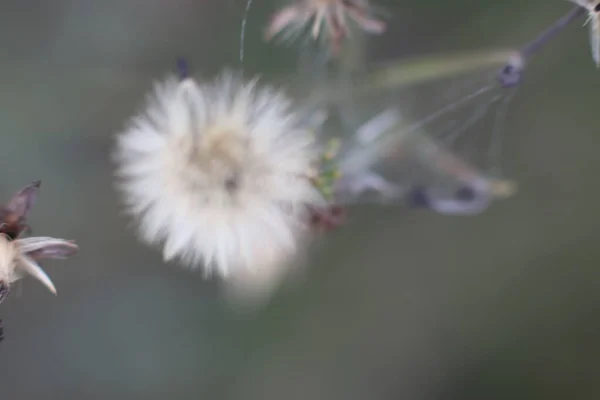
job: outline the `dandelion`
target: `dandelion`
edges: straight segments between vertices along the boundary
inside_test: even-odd
[[[313,135],[302,125],[300,116],[292,108],[292,103],[284,94],[269,87],[259,87],[257,80],[246,82],[231,73],[225,73],[213,83],[198,83],[190,78],[181,79],[171,78],[156,86],[145,111],[134,119],[118,139],[115,156],[120,184],[129,212],[138,220],[140,237],[149,244],[161,245],[164,261],[178,259],[192,267],[203,264],[207,275],[215,271],[224,278],[233,275],[258,274],[282,264],[296,253],[298,244],[305,238],[308,216],[308,205],[321,202],[320,195],[307,178],[314,162],[316,150]]]
[[[56,294],[56,289],[51,280],[38,264],[41,259],[61,259],[66,258],[74,254],[78,251],[78,247],[74,242],[65,240],[48,237],[30,237],[21,239],[11,240],[7,235],[0,235],[0,303],[4,300],[10,291],[11,284],[27,276],[31,276],[39,281],[53,293]]]
[[[569,0],[572,2],[587,10],[588,14],[588,18],[586,21],[585,25],[589,24],[590,42],[593,60],[595,61],[597,67],[600,67],[600,1],[596,0]]]
[[[368,0],[297,0],[295,4],[287,6],[275,13],[265,33],[266,40],[270,40],[275,36],[287,30],[287,38],[297,36],[312,22],[310,29],[312,38],[316,41],[325,29],[325,36],[330,43],[332,54],[338,53],[344,40],[349,37],[350,31],[349,20],[351,20],[366,32],[373,34],[382,34],[386,28],[386,23],[371,16],[371,12]]]

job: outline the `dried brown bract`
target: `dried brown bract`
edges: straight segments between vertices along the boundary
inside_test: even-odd
[[[28,215],[37,197],[41,183],[38,179],[26,186],[14,195],[6,205],[0,206],[0,234],[5,234],[10,240],[18,238],[21,234],[30,229],[26,223]]]
[[[325,233],[330,232],[338,228],[346,222],[347,212],[346,208],[336,204],[332,204],[322,208],[311,207],[309,208],[310,214],[310,226],[316,231]]]

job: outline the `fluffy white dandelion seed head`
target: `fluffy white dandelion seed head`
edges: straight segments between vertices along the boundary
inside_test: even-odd
[[[164,260],[178,258],[192,267],[204,264],[207,274],[216,271],[224,277],[241,270],[260,273],[292,256],[299,241],[305,237],[306,205],[321,201],[319,195],[306,177],[317,155],[312,133],[302,128],[299,116],[293,112],[291,101],[282,93],[267,87],[258,87],[256,80],[246,83],[237,75],[227,71],[213,83],[197,84],[192,78],[181,81],[173,77],[156,86],[145,111],[134,119],[125,131],[118,136],[116,156],[120,185],[130,212],[138,218],[141,237],[150,244],[162,244]]]

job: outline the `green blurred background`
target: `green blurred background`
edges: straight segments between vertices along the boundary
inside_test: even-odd
[[[598,154],[597,104],[600,97],[600,74],[591,61],[587,31],[578,20],[533,60],[507,122],[505,162],[510,175],[518,180],[521,192],[478,217],[454,218],[395,207],[357,206],[347,228],[332,235],[311,254],[309,271],[303,283],[279,294],[259,313],[236,313],[224,303],[216,283],[173,265],[163,266],[159,253],[138,243],[114,191],[109,155],[114,134],[138,108],[152,81],[172,70],[176,56],[188,56],[192,69],[210,77],[225,66],[238,67],[240,25],[245,4],[237,0],[195,0],[17,1],[4,1],[0,18],[0,127],[2,132],[0,189],[4,200],[33,179],[42,179],[42,191],[31,218],[35,234],[78,239],[82,253],[67,261],[44,264],[60,292],[56,299],[36,282],[26,280],[0,308],[6,339],[0,345],[0,399],[279,399],[593,399],[600,395],[600,276]],[[369,58],[381,60],[434,52],[521,46],[572,7],[567,1],[515,0],[498,2],[397,0],[378,2],[392,13],[388,34],[368,41]],[[277,4],[255,0],[248,23],[245,72],[271,74],[295,68],[293,60],[261,42],[262,29]]]

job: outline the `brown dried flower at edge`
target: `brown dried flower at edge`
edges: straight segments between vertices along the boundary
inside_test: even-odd
[[[268,40],[288,29],[290,30],[288,38],[301,31],[312,21],[311,36],[316,41],[322,32],[322,26],[326,30],[325,34],[330,43],[331,51],[334,55],[339,53],[343,41],[349,37],[349,20],[354,21],[360,28],[369,33],[380,34],[385,31],[386,25],[383,21],[376,19],[371,15],[369,4],[367,0],[297,0],[296,4],[285,7],[274,14],[265,34],[265,39]]]
[[[49,258],[58,259],[69,257],[78,251],[78,246],[72,241],[47,237],[35,237],[21,238],[22,234],[30,228],[26,222],[29,213],[38,195],[41,181],[37,180],[26,186],[15,194],[6,205],[0,206],[0,303],[6,298],[12,283],[28,275],[34,277],[45,285],[51,292],[56,293],[56,289],[49,278],[37,263],[41,260]]]

